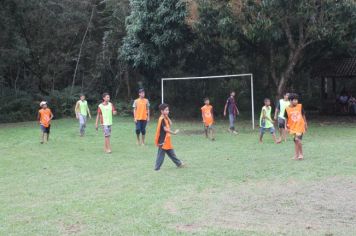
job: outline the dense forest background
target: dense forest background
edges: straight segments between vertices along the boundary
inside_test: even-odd
[[[356,57],[356,2],[352,0],[218,0],[66,0],[0,0],[0,122],[33,120],[40,100],[47,100],[57,117],[71,115],[79,93],[85,93],[94,109],[100,99],[101,92],[109,92],[123,115],[128,111],[139,87],[145,87],[154,109],[160,101],[160,77],[193,76],[244,73],[254,73],[255,82],[256,106],[260,105],[264,97],[276,98],[286,90],[298,92],[309,109],[317,109],[320,81],[312,77],[310,72],[314,65],[323,58]],[[199,82],[195,81],[167,83],[167,102],[174,104],[175,115],[197,115],[203,97],[209,96],[220,113],[230,90],[237,90],[240,108],[248,110],[250,98],[249,80],[227,80]]]

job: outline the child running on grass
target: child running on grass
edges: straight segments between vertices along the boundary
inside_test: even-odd
[[[80,100],[76,102],[75,111],[76,117],[79,121],[79,133],[81,137],[83,137],[85,133],[85,130],[87,121],[87,117],[88,115],[91,119],[91,116],[87,101],[84,99],[86,98],[84,94],[81,94],[80,96]]]
[[[165,156],[166,152],[169,157],[175,164],[176,166],[180,168],[185,166],[185,165],[182,161],[177,158],[172,145],[171,142],[171,134],[176,135],[179,131],[180,130],[171,131],[171,127],[172,123],[168,115],[169,115],[169,106],[166,104],[160,104],[159,108],[161,115],[158,121],[155,138],[155,143],[158,147],[157,159],[156,160],[155,169],[156,171],[160,170],[161,166],[163,163]]]
[[[40,125],[41,131],[41,142],[39,143],[43,144],[45,142],[47,143],[49,139],[50,129],[51,125],[50,123],[54,116],[53,115],[50,109],[49,109],[46,101],[42,101],[40,104],[41,109],[38,112],[37,120],[38,120]]]
[[[143,89],[139,89],[139,98],[138,98],[134,101],[133,108],[134,120],[136,128],[137,141],[137,145],[145,145],[145,139],[147,122],[149,122],[150,117],[150,113],[149,109],[150,105],[149,101],[145,97],[145,90]],[[140,133],[141,135],[141,141],[140,138]]]
[[[205,98],[204,101],[205,104],[202,108],[201,106],[202,117],[204,125],[204,129],[206,138],[210,138],[213,141],[215,141],[213,130],[214,117],[213,114],[213,108],[210,104],[210,102],[209,98]]]
[[[271,102],[269,98],[265,98],[264,101],[264,105],[262,108],[260,118],[260,129],[259,142],[262,143],[263,136],[266,130],[268,130],[271,134],[275,143],[278,143],[276,139],[275,130],[271,116],[271,110],[272,110],[271,106]]]
[[[285,112],[286,124],[285,129],[290,131],[288,132],[294,136],[295,150],[295,154],[293,158],[291,159],[298,160],[303,160],[304,156],[303,154],[302,143],[303,134],[307,131],[307,123],[304,108],[303,110],[302,104],[298,104],[298,95],[296,94],[290,94],[289,98],[291,103],[289,107],[287,107]]]
[[[112,116],[117,114],[117,112],[114,106],[110,101],[110,96],[108,93],[104,93],[102,96],[103,101],[98,107],[96,121],[96,130],[98,130],[98,123],[100,118],[100,123],[103,129],[105,141],[104,144],[104,152],[109,154],[112,153],[111,144],[110,145],[111,127],[113,122],[112,121]]]

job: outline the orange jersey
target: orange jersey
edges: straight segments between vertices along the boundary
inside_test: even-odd
[[[287,119],[287,123],[288,129],[289,129],[291,134],[301,134],[305,132],[305,122],[303,117],[303,113],[302,104],[299,104],[294,107],[289,106],[289,107],[286,108]]]
[[[204,124],[208,126],[212,125],[214,121],[213,116],[213,107],[210,105],[204,105],[201,109],[203,120]]]
[[[148,99],[142,98],[144,99],[139,98],[134,101],[133,107],[135,110],[135,119],[138,120],[147,120],[148,118],[148,110],[150,105]]]
[[[49,127],[51,119],[52,113],[50,109],[48,108],[44,109],[40,109],[39,112],[39,118],[40,124],[47,128],[48,127]]]
[[[173,147],[171,141],[171,135],[170,133],[165,131],[164,128],[165,127],[169,129],[170,128],[170,124],[169,120],[161,116],[158,121],[155,138],[155,144],[158,146],[162,146],[162,149],[167,150],[173,149]]]

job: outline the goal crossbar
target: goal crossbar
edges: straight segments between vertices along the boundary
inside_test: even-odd
[[[251,87],[251,104],[252,124],[252,129],[255,129],[255,121],[254,102],[254,91],[253,74],[251,73],[248,73],[244,74],[240,74],[226,75],[208,76],[190,77],[186,77],[166,78],[161,78],[161,102],[164,103],[164,81],[184,80],[190,80],[209,79],[216,79],[227,78],[240,77],[244,77],[248,76],[250,77]]]

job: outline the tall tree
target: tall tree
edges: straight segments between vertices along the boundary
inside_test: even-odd
[[[294,76],[296,67],[305,60],[305,52],[310,48],[314,48],[322,44],[328,43],[330,48],[333,45],[339,45],[354,39],[355,35],[356,17],[356,3],[352,0],[337,1],[333,0],[296,0],[292,1],[284,0],[233,0],[236,15],[241,28],[241,34],[255,45],[256,49],[267,57],[269,62],[271,78],[277,89],[277,93],[281,95]]]
[[[187,43],[189,39],[190,29],[187,23],[187,5],[186,1],[180,0],[131,0],[131,13],[126,22],[127,35],[124,40],[122,48],[122,57],[133,67],[143,72],[162,71],[178,65],[179,60],[184,52]]]

